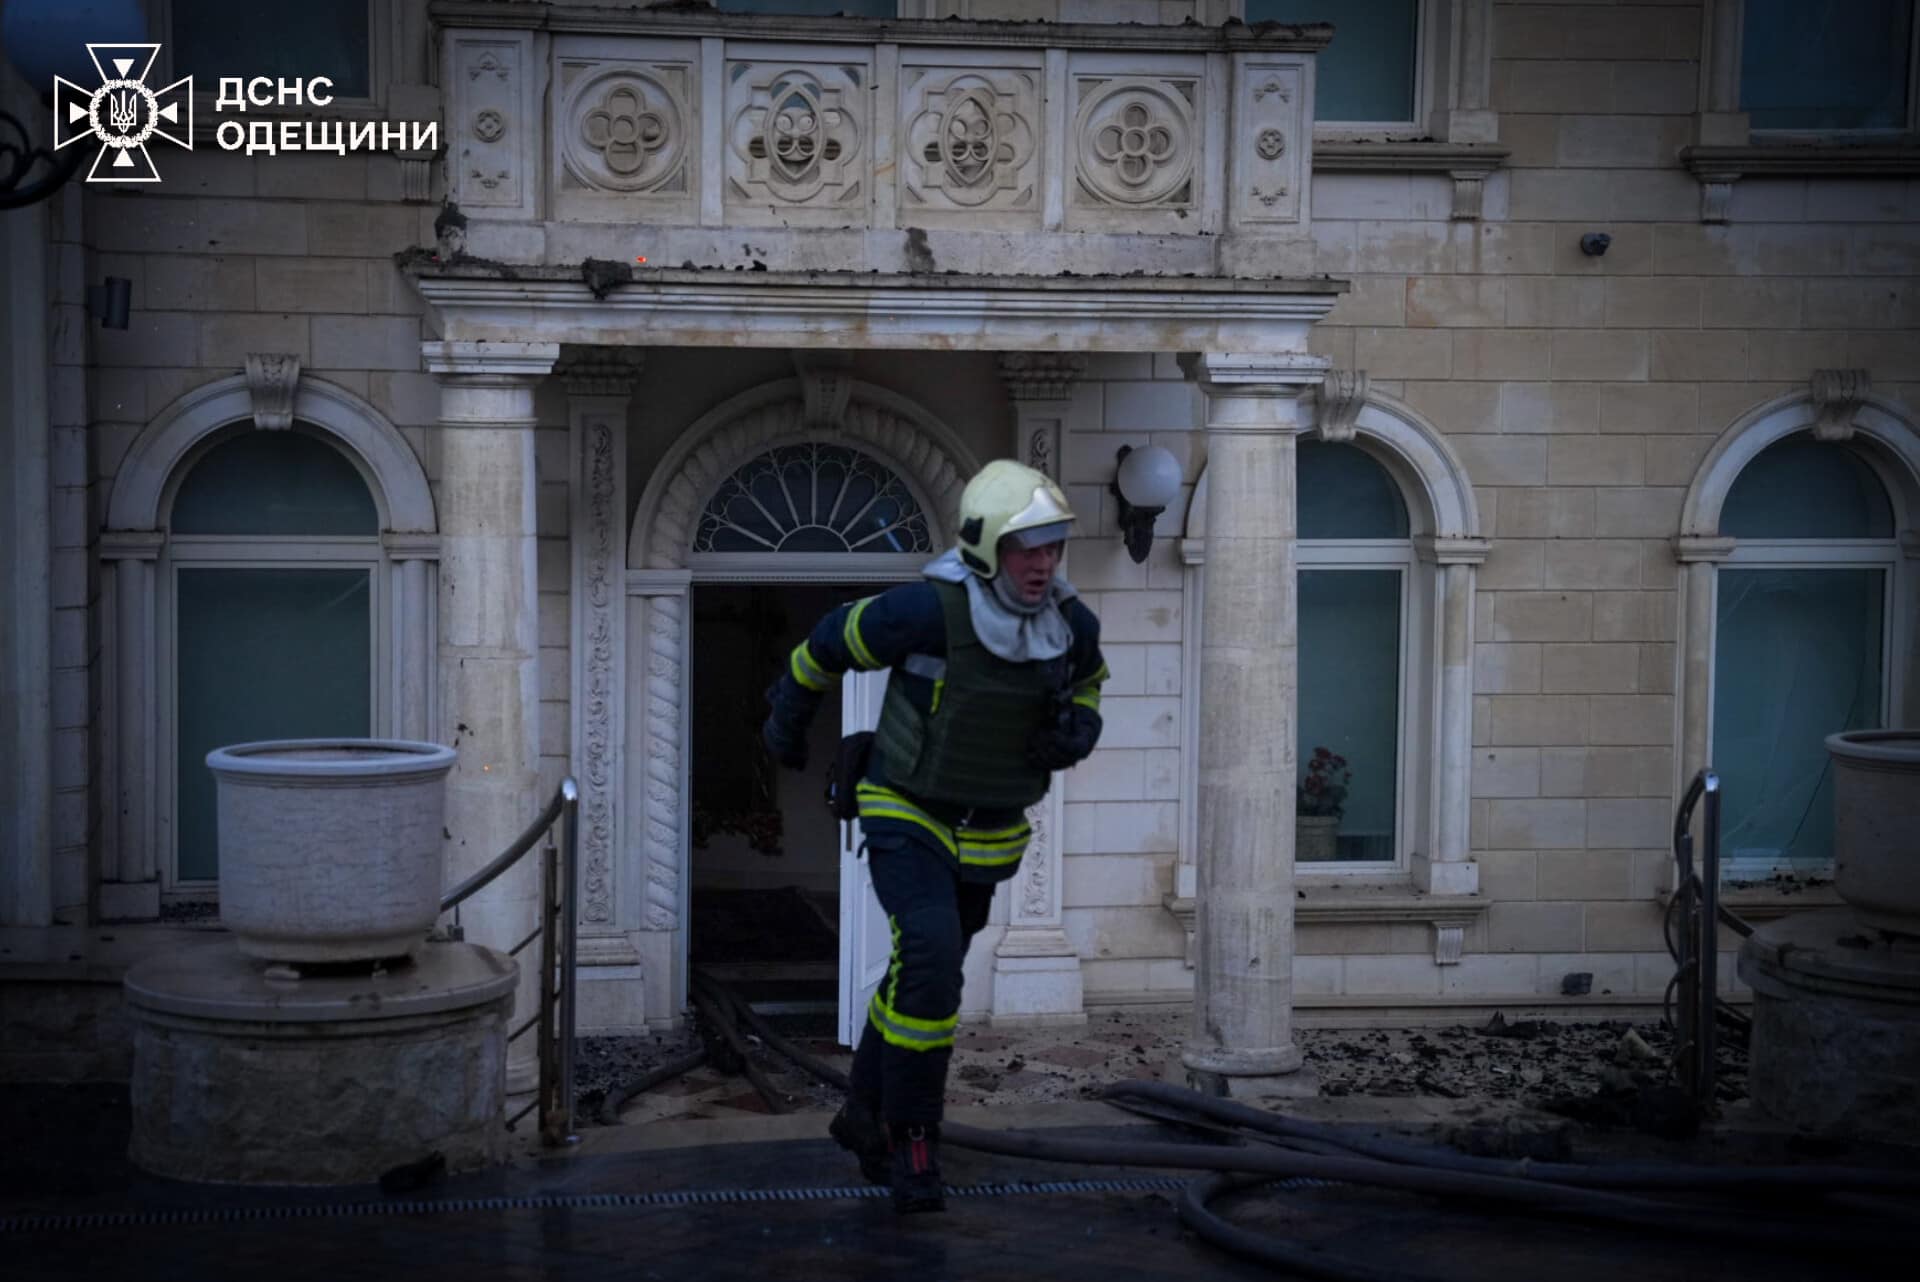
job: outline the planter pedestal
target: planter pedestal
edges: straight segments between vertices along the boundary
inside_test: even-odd
[[[367,1184],[394,1167],[440,1151],[450,1170],[474,1169],[503,1159],[506,1040],[518,970],[511,957],[466,943],[425,943],[408,963],[357,975],[277,979],[218,936],[132,968],[124,984],[134,1031],[131,1160],[153,1174],[186,1181],[281,1185]]]
[[[1881,935],[1849,910],[1797,915],[1759,927],[1744,943],[1738,962],[1739,975],[1755,992],[1748,1092],[1757,1112],[1819,1135],[1920,1142],[1920,946],[1920,938]]]

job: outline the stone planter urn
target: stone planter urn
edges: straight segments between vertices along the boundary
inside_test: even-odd
[[[1337,858],[1337,833],[1341,817],[1333,815],[1296,815],[1296,862],[1319,862],[1332,861]]]
[[[341,963],[410,956],[436,920],[441,893],[445,779],[456,759],[455,749],[428,743],[369,739],[259,741],[214,750],[205,760],[217,779],[220,916],[244,955],[286,963]]]
[[[1894,933],[1920,936],[1920,730],[1859,730],[1830,735],[1824,741],[1833,760],[1835,889],[1866,925]]]

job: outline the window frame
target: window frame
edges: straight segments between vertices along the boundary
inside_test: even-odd
[[[385,119],[391,99],[390,83],[396,80],[395,54],[405,39],[403,5],[393,0],[364,0],[368,10],[368,95],[360,98],[337,95],[324,108],[305,103],[298,107],[249,107],[244,120],[364,120]],[[160,44],[156,73],[165,83],[177,78],[173,54],[173,0],[148,0],[150,37]],[[196,81],[193,98],[195,144],[213,140],[221,118],[217,110],[218,83],[203,87]],[[225,119],[244,119],[236,114]]]
[[[1725,639],[1717,625],[1718,599],[1722,585],[1720,574],[1726,570],[1821,570],[1872,569],[1881,571],[1880,702],[1874,726],[1892,725],[1904,703],[1905,665],[1899,664],[1896,637],[1900,629],[1900,566],[1902,551],[1896,535],[1879,539],[1738,539],[1714,575],[1714,607],[1716,622],[1707,687],[1707,737],[1708,761],[1717,761],[1715,730],[1720,687],[1720,648]],[[1757,881],[1779,874],[1802,878],[1831,876],[1832,859],[1814,867],[1778,859],[1740,861],[1723,854],[1720,863],[1722,882]],[[1886,479],[1875,466],[1875,477],[1885,485]]]
[[[302,422],[289,430],[306,435],[340,454],[359,475],[376,505],[376,530],[363,535],[174,534],[171,528],[172,513],[181,488],[204,459],[246,429],[233,426],[207,434],[175,468],[160,496],[164,540],[158,550],[152,607],[156,723],[151,748],[155,774],[152,817],[162,902],[218,902],[218,880],[181,876],[176,815],[181,764],[179,759],[178,576],[182,569],[345,569],[368,572],[370,681],[368,721],[371,735],[378,736],[393,723],[395,698],[397,585],[394,564],[380,531],[388,522],[381,483],[368,466],[327,429]]]
[[[1397,121],[1331,121],[1320,117],[1316,101],[1314,135],[1316,140],[1345,141],[1371,140],[1410,141],[1427,137],[1435,106],[1434,83],[1438,80],[1436,60],[1444,56],[1435,34],[1440,28],[1438,5],[1447,0],[1415,0],[1411,106],[1413,113],[1412,119]],[[1231,9],[1233,16],[1245,22],[1246,0],[1232,0]]]
[[[1905,120],[1902,124],[1890,127],[1844,129],[1799,127],[1759,128],[1748,124],[1749,138],[1757,144],[1814,145],[1830,142],[1871,142],[1891,143],[1910,142],[1920,137],[1920,65],[1920,0],[1907,0],[1910,21],[1907,69]],[[1738,0],[1741,6],[1740,41],[1734,52],[1736,63],[1734,110],[1747,115],[1743,105],[1746,71],[1744,61],[1745,44],[1746,0]]]
[[[1318,861],[1304,865],[1296,863],[1296,875],[1325,875],[1339,877],[1379,877],[1410,873],[1413,844],[1410,820],[1417,787],[1411,729],[1418,719],[1413,717],[1415,650],[1421,664],[1431,661],[1420,641],[1425,632],[1414,627],[1414,614],[1423,602],[1416,597],[1414,580],[1420,565],[1411,534],[1401,539],[1299,539],[1296,543],[1296,574],[1310,570],[1394,571],[1398,582],[1398,631],[1394,787],[1394,857],[1390,860]],[[1400,491],[1401,481],[1381,460],[1368,454]]]

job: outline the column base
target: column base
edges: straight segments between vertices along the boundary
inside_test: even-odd
[[[1213,1046],[1191,1045],[1181,1052],[1181,1062],[1192,1072],[1244,1077],[1288,1075],[1301,1071],[1304,1063],[1300,1048],[1290,1043],[1283,1046],[1247,1049],[1233,1049]]]
[[[1200,1094],[1243,1101],[1313,1098],[1319,1095],[1319,1079],[1317,1071],[1308,1066],[1294,1071],[1278,1075],[1238,1076],[1185,1069],[1186,1086]]]
[[[1048,956],[998,955],[994,959],[992,1000],[989,1021],[992,1026],[1066,1026],[1086,1024],[1080,961],[1076,955]]]

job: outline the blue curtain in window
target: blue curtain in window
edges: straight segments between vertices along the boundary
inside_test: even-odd
[[[174,630],[176,789],[174,822],[179,878],[196,881],[217,877],[216,787],[203,759],[215,747],[264,739],[370,735],[372,727],[372,576],[369,568],[230,567],[183,565],[175,575]],[[359,537],[371,543],[381,524],[372,495],[360,473],[340,451],[305,431],[251,431],[232,436],[204,454],[180,483],[168,521],[174,535],[232,535],[236,546],[256,547],[258,537]]]
[[[1247,0],[1246,22],[1276,21],[1288,23],[1331,22],[1337,30],[1332,43],[1318,58],[1316,108],[1317,120],[1332,122],[1412,122],[1415,114],[1414,93],[1417,47],[1418,0]]]
[[[217,877],[216,790],[204,757],[216,747],[266,739],[369,735],[371,679],[370,574],[366,569],[295,569],[275,568],[183,568],[178,572],[176,601],[177,757],[176,826],[179,876],[185,881]]]
[[[1399,570],[1307,570],[1299,573],[1298,761],[1301,778],[1316,749],[1323,746],[1345,759],[1352,778],[1338,831],[1338,859],[1391,861],[1395,856],[1401,578]]]
[[[1754,129],[1858,130],[1900,130],[1906,126],[1914,0],[1745,0],[1740,101]]]
[[[1724,568],[1719,572],[1713,725],[1713,764],[1723,783],[1721,850],[1723,861],[1813,867],[1829,861],[1832,851],[1832,778],[1824,737],[1840,731],[1880,725],[1884,572],[1868,568]]]

